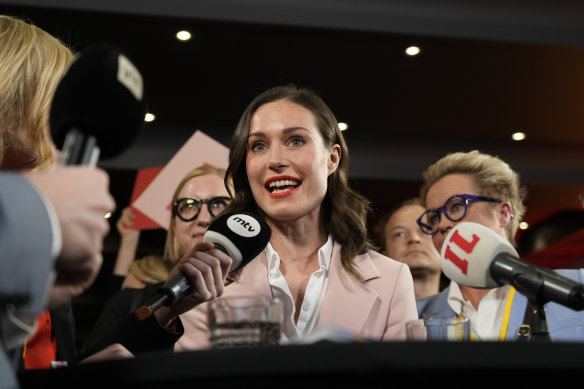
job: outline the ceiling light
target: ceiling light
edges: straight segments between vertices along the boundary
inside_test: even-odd
[[[348,129],[348,124],[343,122],[339,122],[338,124],[339,128],[341,131],[346,131],[344,130]]]
[[[187,31],[183,30],[181,31],[179,31],[176,35],[177,39],[181,40],[182,41],[186,41],[190,39],[191,39],[191,33]]]
[[[411,55],[409,56],[414,56],[420,53],[420,48],[416,46],[410,46],[405,50],[406,54]]]
[[[146,113],[144,120],[147,122],[151,122],[155,120],[155,115],[150,113]]]
[[[526,137],[525,133],[521,132],[517,132],[513,134],[511,136],[513,140],[518,141],[524,140]]]
[[[529,226],[527,222],[522,222],[519,224],[519,228],[522,230],[524,230],[528,229]]]

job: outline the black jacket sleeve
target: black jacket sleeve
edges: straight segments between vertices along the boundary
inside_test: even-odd
[[[135,309],[140,306],[153,295],[162,283],[147,286],[142,289],[125,288],[119,291],[110,298],[104,307],[86,341],[79,359],[83,359],[114,343],[120,343],[135,355],[142,353],[154,351],[173,351],[175,342],[185,333],[182,324],[178,318],[176,327],[172,330],[160,326],[153,315],[141,321],[136,320],[132,314]]]

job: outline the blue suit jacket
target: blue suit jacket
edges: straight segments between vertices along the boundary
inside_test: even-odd
[[[8,324],[6,307],[14,304],[17,313],[34,317],[42,312],[45,308],[46,293],[51,283],[50,273],[54,262],[51,253],[54,237],[50,217],[43,199],[32,184],[20,174],[9,172],[1,172],[0,178],[0,322]],[[11,343],[13,336],[0,332],[3,341],[0,347],[0,388],[17,387],[14,371],[18,365],[18,348],[5,350],[3,345]]]
[[[554,341],[573,341],[584,342],[584,311],[577,311],[563,306],[559,304],[550,302],[545,305],[546,315],[550,338]],[[421,319],[423,315],[430,315],[448,317],[457,317],[456,313],[451,309],[447,302],[449,286],[437,294],[416,301],[419,316]],[[527,298],[518,292],[514,295],[509,321],[509,325],[506,340],[517,340],[518,336],[517,329],[522,325],[527,304]],[[584,269],[571,270],[572,269],[556,270],[556,272],[563,276],[574,280],[580,283],[584,282]]]

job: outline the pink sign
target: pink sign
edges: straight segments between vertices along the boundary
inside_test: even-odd
[[[168,229],[170,218],[170,204],[175,188],[185,175],[194,168],[206,164],[227,169],[229,148],[218,142],[198,129],[163,168],[153,178],[151,182],[131,204],[134,208],[159,226],[145,228],[161,228]],[[139,185],[137,176],[136,185]],[[143,180],[140,185],[144,184]]]

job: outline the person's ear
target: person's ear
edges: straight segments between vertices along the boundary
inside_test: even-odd
[[[336,144],[334,144],[331,148],[329,153],[328,170],[329,175],[333,173],[337,168],[340,162],[341,156],[341,149],[340,145]]]
[[[499,216],[500,224],[504,227],[506,227],[511,221],[514,217],[514,216],[511,205],[508,201],[504,201],[501,205],[500,207]]]

